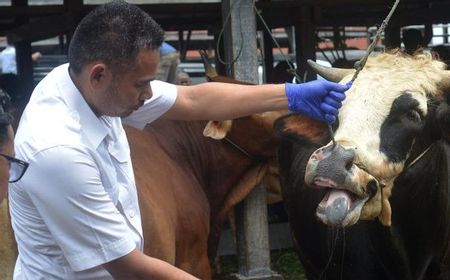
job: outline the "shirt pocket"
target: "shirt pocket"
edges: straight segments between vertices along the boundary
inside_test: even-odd
[[[115,162],[121,164],[129,162],[130,157],[130,151],[128,146],[120,145],[120,143],[111,143],[108,148],[108,151],[112,157],[117,161]]]
[[[108,147],[108,151],[110,154],[117,174],[116,178],[119,183],[124,185],[128,188],[130,184],[134,184],[134,179],[133,172],[130,155],[130,150],[127,144],[121,144],[120,141],[112,144]]]

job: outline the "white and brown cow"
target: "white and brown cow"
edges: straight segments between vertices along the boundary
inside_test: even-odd
[[[450,74],[443,63],[432,59],[429,55],[406,56],[399,53],[389,53],[370,58],[350,89],[339,113],[338,121],[333,127],[336,143],[332,144],[326,126],[297,115],[286,116],[278,120],[275,124],[281,138],[279,150],[279,164],[283,196],[300,257],[310,279],[450,279],[449,249],[450,231],[450,197],[449,178],[450,150],[449,139],[450,123],[449,94]],[[329,79],[345,83],[351,79],[353,71],[319,68],[315,65],[321,75]]]

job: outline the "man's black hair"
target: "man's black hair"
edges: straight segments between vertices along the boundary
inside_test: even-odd
[[[117,70],[134,62],[140,50],[144,49],[153,50],[159,48],[163,42],[164,34],[162,28],[146,13],[135,5],[129,4],[124,1],[113,1],[96,8],[83,18],[76,29],[69,45],[69,60],[70,68],[76,73],[80,73],[83,66],[91,62],[100,61],[113,68],[113,71]]]

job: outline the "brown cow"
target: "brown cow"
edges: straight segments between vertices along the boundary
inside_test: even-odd
[[[263,177],[269,161],[273,161],[276,147],[272,127],[273,119],[280,114],[264,114],[235,120],[226,140],[218,141],[202,136],[206,122],[184,122],[160,120],[149,125],[142,131],[126,127],[139,195],[143,224],[146,254],[162,259],[203,279],[211,279],[211,271],[209,260],[215,258],[221,227],[231,207],[244,198]],[[11,249],[0,249],[0,257]],[[233,142],[244,150],[239,149],[228,142]],[[2,234],[2,246],[7,243]]]

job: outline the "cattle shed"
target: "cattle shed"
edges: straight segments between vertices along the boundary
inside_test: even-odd
[[[273,59],[270,51],[274,45],[266,29],[265,24],[271,29],[283,27],[293,27],[294,52],[298,67],[297,72],[302,76],[306,70],[306,59],[315,58],[316,30],[322,28],[349,26],[375,26],[380,24],[394,2],[390,0],[370,0],[366,1],[348,0],[261,0],[253,1],[264,22],[256,16],[257,29],[263,32],[265,48],[264,59],[270,73]],[[1,0],[0,5],[0,35],[6,35],[17,49],[18,70],[21,82],[30,92],[32,87],[33,65],[29,55],[31,51],[31,43],[52,37],[65,35],[68,41],[79,20],[96,5],[106,2],[101,0]],[[206,30],[209,36],[213,37],[211,45],[215,46],[222,29],[222,23],[230,11],[231,6],[237,7],[246,1],[194,0],[135,0],[130,2],[137,4],[154,18],[166,31],[179,32],[178,45],[180,50],[193,50],[205,48],[206,41],[201,39],[194,40],[190,38],[189,32],[197,30]],[[390,47],[400,46],[400,28],[405,25],[446,23],[450,21],[450,15],[447,11],[450,6],[450,0],[401,0],[398,8],[392,19],[386,32],[386,45]],[[224,65],[219,62],[217,66],[222,74],[227,72]],[[183,36],[183,32],[188,32],[188,36]],[[309,74],[308,79],[315,78]],[[228,8],[226,3],[232,3]]]
[[[221,49],[215,51],[223,54],[227,61],[234,60],[242,50],[242,54],[232,67],[216,60],[216,67],[220,73],[250,82],[257,82],[257,64],[256,49],[263,45],[264,63],[270,73],[274,63],[273,50],[276,47],[268,30],[289,27],[292,32],[290,39],[295,43],[290,44],[288,39],[279,43],[284,47],[291,47],[294,54],[299,76],[314,79],[315,75],[307,72],[306,59],[316,59],[317,30],[322,29],[336,30],[345,26],[362,26],[366,27],[379,26],[388,13],[395,0],[261,0],[257,1],[247,0],[135,0],[130,2],[136,4],[153,17],[166,31],[178,34],[177,43],[180,51],[197,50],[219,45]],[[67,43],[80,19],[97,5],[108,1],[94,0],[51,0],[47,1],[27,0],[0,0],[0,35],[7,36],[9,42],[15,44],[17,55],[18,75],[28,94],[31,94],[33,83],[32,43],[57,36],[67,38],[67,42],[62,39],[60,52],[65,55]],[[240,232],[250,238],[258,237],[262,240],[256,249],[247,244],[247,238],[241,238],[240,269],[241,279],[280,279],[280,276],[263,267],[269,265],[267,257],[267,225],[263,225],[267,217],[260,215],[261,209],[265,210],[263,186],[259,186],[249,199],[240,206],[242,227]],[[400,47],[400,31],[403,26],[446,23],[450,22],[450,0],[401,0],[399,5],[384,34],[384,43],[386,47]],[[213,40],[191,37],[192,31],[204,30]],[[239,37],[243,34],[250,37],[241,46]],[[255,31],[260,31],[260,41],[257,40]],[[252,224],[253,220],[258,220],[258,225]],[[224,24],[230,25],[223,29]]]

